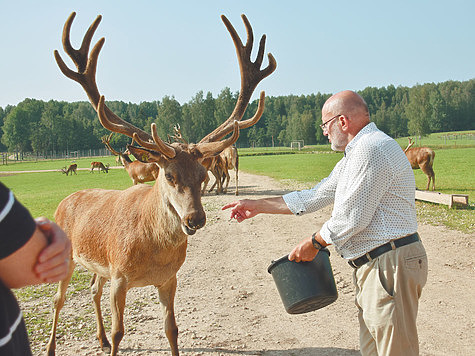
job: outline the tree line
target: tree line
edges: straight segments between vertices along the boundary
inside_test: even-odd
[[[394,138],[412,135],[421,136],[436,132],[470,130],[475,129],[475,78],[467,81],[448,81],[436,84],[431,83],[407,87],[390,85],[382,88],[368,87],[358,92],[368,104],[372,120],[382,130]],[[96,113],[89,102],[44,101],[33,99],[26,99],[15,106],[0,107],[0,151],[38,153],[80,150],[103,147],[101,137],[110,133],[101,126]],[[203,91],[198,92],[189,102],[181,104],[172,96],[165,96],[162,100],[137,104],[112,101],[106,103],[117,115],[148,132],[153,121],[157,124],[158,133],[165,141],[173,132],[173,127],[178,123],[184,138],[191,142],[197,142],[230,116],[239,94],[225,87],[215,99],[209,91],[205,96]],[[238,147],[261,146],[289,146],[292,141],[303,140],[306,145],[328,143],[319,126],[321,122],[321,108],[331,94],[318,94],[266,97],[264,114],[258,123],[251,128],[243,130],[237,143]],[[131,140],[122,135],[114,135],[110,144],[119,148],[125,146]],[[244,119],[254,116],[258,103],[256,99],[249,104]]]

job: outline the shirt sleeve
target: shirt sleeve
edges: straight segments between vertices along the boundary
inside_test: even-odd
[[[15,198],[12,192],[1,183],[0,184],[0,260],[12,254],[26,244],[32,236],[36,228],[36,224],[33,218],[27,209],[19,202]]]
[[[347,242],[351,237],[365,229],[370,223],[383,196],[388,190],[393,178],[393,170],[387,156],[384,151],[386,146],[376,146],[361,145],[352,153],[351,164],[349,161],[346,167],[345,176],[350,178],[345,181],[346,185],[343,190],[346,194],[339,194],[335,202],[331,218],[322,226],[320,233],[325,242],[336,245],[340,247]]]
[[[284,202],[285,202],[291,212],[296,215],[302,215],[306,213],[314,212],[327,206],[334,202],[335,193],[338,180],[339,173],[343,165],[344,157],[336,165],[329,176],[321,181],[314,187],[311,189],[296,191],[283,195]]]

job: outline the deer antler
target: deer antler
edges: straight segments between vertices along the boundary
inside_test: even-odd
[[[61,71],[64,75],[80,84],[86,92],[91,103],[97,112],[102,126],[110,131],[123,134],[132,138],[145,148],[157,151],[169,158],[175,157],[176,153],[175,149],[172,145],[165,142],[158,136],[155,123],[151,125],[151,135],[144,131],[125,121],[111,111],[105,104],[104,96],[101,96],[97,87],[95,76],[99,54],[106,39],[101,38],[95,45],[89,55],[89,49],[92,38],[102,18],[100,14],[88,29],[78,50],[74,49],[70,42],[70,29],[76,13],[72,12],[64,25],[62,39],[64,51],[71,57],[77,68],[76,72],[67,67],[56,49],[54,52],[55,58]],[[248,127],[255,124],[260,118],[264,109],[265,92],[261,92],[260,99],[257,111],[253,118],[240,122],[255,88],[261,80],[272,73],[276,67],[276,61],[269,52],[268,57],[269,63],[267,67],[261,70],[266,37],[263,35],[260,42],[258,54],[254,63],[250,58],[253,45],[253,34],[252,29],[245,15],[241,15],[247,30],[247,41],[244,47],[235,30],[224,14],[222,20],[230,33],[236,48],[241,75],[241,90],[235,107],[229,118],[216,129],[201,140],[193,149],[198,149],[205,156],[211,156],[217,154],[228,145],[235,143],[239,135],[239,129]],[[221,139],[233,131],[232,136],[225,140]]]
[[[179,124],[178,123],[173,127],[175,134],[171,137],[177,142],[181,142],[187,144],[189,143],[184,139],[184,138],[181,132],[181,128]]]
[[[112,148],[110,145],[110,141],[113,135],[113,131],[109,136],[103,136],[101,139],[102,142],[111,153],[116,156],[120,156],[120,153]]]
[[[410,147],[414,145],[414,141],[410,138],[408,138],[408,145],[404,151],[404,152],[408,152],[407,151]]]
[[[241,76],[241,86],[239,96],[233,112],[228,119],[212,132],[205,136],[200,142],[212,142],[220,139],[232,131],[234,121],[238,121],[240,130],[241,129],[251,126],[259,120],[263,112],[265,95],[264,91],[261,92],[257,111],[253,118],[240,122],[243,116],[254,90],[260,81],[271,74],[276,69],[277,63],[271,53],[268,53],[268,59],[269,63],[267,67],[261,70],[261,67],[263,59],[266,36],[264,34],[260,40],[258,53],[255,62],[252,62],[250,58],[254,39],[252,28],[246,16],[241,14],[241,16],[246,28],[247,34],[247,41],[244,47],[239,36],[229,20],[223,14],[221,17],[232,38],[235,46],[239,64]]]
[[[92,38],[103,16],[99,15],[91,25],[84,36],[83,41],[79,50],[74,49],[70,42],[70,32],[71,26],[76,14],[74,11],[69,17],[64,25],[62,39],[64,51],[71,57],[77,68],[77,73],[67,67],[56,49],[54,52],[55,58],[59,67],[65,76],[79,83],[86,92],[91,103],[96,111],[99,112],[99,104],[101,99],[99,91],[97,87],[95,76],[99,54],[105,41],[104,37],[99,40],[93,48],[89,56],[89,49]],[[103,108],[99,117],[102,125],[110,131],[124,134],[130,137],[136,135],[140,138],[141,142],[146,142],[146,147],[152,149],[159,150],[158,147],[163,147],[163,144],[153,145],[152,136],[146,132],[125,121],[115,114],[103,103]],[[166,148],[167,156],[172,154],[170,152],[171,146]]]

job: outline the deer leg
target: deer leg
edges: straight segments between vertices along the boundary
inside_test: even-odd
[[[211,192],[216,185],[216,194],[218,194],[222,193],[222,187],[220,174],[217,171],[216,173],[213,169],[212,173],[214,176],[216,181],[215,182],[211,188],[210,188],[209,192]]]
[[[104,285],[107,279],[103,277],[97,276],[97,274],[94,274],[91,281],[91,293],[94,304],[94,308],[96,316],[96,320],[97,328],[96,336],[100,343],[101,348],[105,353],[110,353],[111,349],[111,346],[107,338],[104,327],[101,308],[101,299]]]
[[[216,187],[217,183],[218,183],[216,179],[215,178],[215,182],[214,183],[209,190],[209,192],[213,192],[211,191]],[[219,189],[217,188],[216,188],[217,190]]]
[[[59,282],[57,292],[54,298],[54,311],[53,324],[49,341],[47,345],[46,351],[48,356],[54,356],[56,347],[56,337],[57,325],[60,311],[64,305],[66,297],[66,291],[70,282],[75,267],[75,263],[71,260],[69,270],[67,277],[63,280]]]
[[[432,189],[434,192],[435,188],[435,174],[433,170],[432,166],[428,166],[427,169],[427,173],[425,174],[428,174],[429,180],[427,188],[428,191],[429,189],[430,182],[432,179]]]
[[[178,329],[176,323],[174,311],[174,301],[177,284],[176,276],[175,276],[164,285],[162,286],[157,286],[159,294],[159,300],[161,304],[164,317],[164,321],[165,333],[169,342],[171,348],[172,356],[179,356],[178,343]]]
[[[236,166],[235,171],[235,195],[237,196],[239,195],[238,188],[238,170]]]
[[[435,174],[430,164],[425,162],[419,165],[422,171],[426,174],[428,178],[428,182],[426,188],[426,190],[429,190],[431,178],[433,181],[433,191],[435,188]]]
[[[201,195],[204,195],[205,191],[210,179],[207,171],[206,176],[206,177],[203,183],[203,186],[201,191]]]
[[[239,157],[240,156],[236,155],[235,164],[234,163],[235,175],[235,181],[236,187],[235,194],[236,196],[239,195],[238,188],[238,180],[239,162]]]
[[[230,179],[230,175],[228,169],[225,169],[223,177],[224,177],[223,182],[223,186],[224,184],[224,179],[226,180],[226,184],[224,189],[223,190],[223,191],[226,195]]]
[[[119,344],[122,339],[124,335],[124,328],[123,317],[125,306],[127,290],[127,283],[125,278],[111,278],[110,296],[110,300],[112,317],[112,328],[111,333],[112,347],[110,355],[112,356],[116,356],[119,348]]]

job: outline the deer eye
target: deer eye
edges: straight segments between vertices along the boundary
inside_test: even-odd
[[[167,174],[166,172],[165,177],[170,184],[174,185],[175,183],[175,179],[172,174],[168,173]]]

